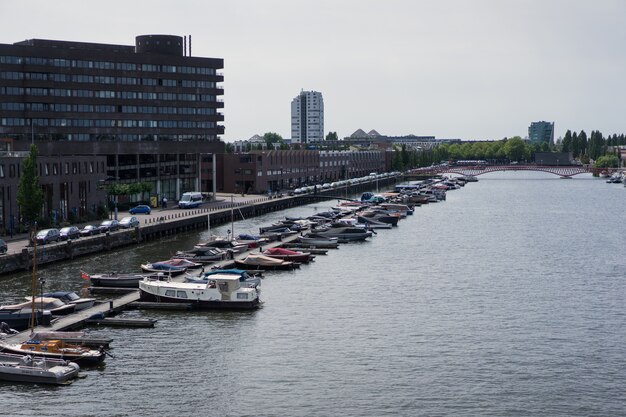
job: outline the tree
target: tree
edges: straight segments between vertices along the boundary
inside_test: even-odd
[[[561,143],[561,151],[564,152],[569,152],[571,149],[572,138],[572,134],[570,130],[567,130],[566,134]]]
[[[577,158],[579,155],[579,149],[580,149],[578,136],[576,132],[573,132],[572,136],[571,145],[571,149],[570,149],[574,158]]]
[[[326,135],[325,140],[334,140],[334,141],[338,140],[338,136],[336,132],[330,132]]]
[[[268,132],[263,135],[263,139],[265,140],[267,147],[268,151],[274,149],[274,143],[283,143],[284,141],[282,137],[282,136],[277,133],[273,132]]]
[[[507,140],[503,147],[503,149],[507,158],[512,161],[518,161],[524,159],[526,152],[526,146],[523,140],[518,136],[516,136]]]
[[[225,152],[231,154],[229,153],[234,153],[234,145],[231,143],[226,143],[225,146]]]
[[[18,185],[17,194],[17,203],[24,220],[31,225],[39,218],[44,201],[43,192],[39,184],[39,178],[37,175],[37,158],[38,154],[37,147],[33,144],[30,148],[30,153],[22,162],[22,174]]]
[[[604,155],[602,156],[601,156],[596,160],[594,164],[594,168],[617,168],[619,163],[619,158],[615,155]]]

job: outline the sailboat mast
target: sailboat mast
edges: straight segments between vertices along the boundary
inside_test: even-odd
[[[231,235],[231,241],[234,240],[234,214],[233,199],[233,195],[231,195]]]
[[[34,246],[33,253],[32,278],[32,285],[31,292],[32,296],[31,315],[31,333],[34,332],[35,322],[35,302],[36,282],[37,248],[36,229],[35,225],[32,236]],[[43,310],[42,315],[43,317]]]

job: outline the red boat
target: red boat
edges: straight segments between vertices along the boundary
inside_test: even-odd
[[[272,248],[264,251],[263,254],[270,257],[283,260],[301,263],[307,263],[311,261],[315,256],[308,252],[294,251],[282,248]]]

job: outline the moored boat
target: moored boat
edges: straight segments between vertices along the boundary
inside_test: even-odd
[[[73,291],[56,291],[56,292],[43,293],[43,297],[50,297],[58,299],[64,303],[68,305],[74,305],[77,312],[94,306],[96,299],[94,298],[85,298],[81,297]]]
[[[189,269],[196,269],[200,268],[204,265],[203,264],[198,262],[194,262],[188,259],[184,258],[177,258],[175,257],[171,259],[165,261],[161,261],[158,263],[166,264],[178,267],[183,267]]]
[[[121,273],[114,272],[106,274],[88,274],[84,273],[89,279],[92,286],[100,287],[121,288],[137,288],[139,281],[143,280],[147,275],[146,274],[130,273]]]
[[[167,274],[172,276],[176,276],[185,273],[188,268],[175,266],[163,263],[157,262],[155,263],[147,263],[141,265],[141,269],[146,272],[155,273],[162,273]]]
[[[106,352],[102,349],[95,350],[90,348],[68,343],[61,340],[29,340],[23,343],[12,344],[6,343],[0,343],[0,352],[34,356],[54,359],[69,360],[80,365],[93,365],[101,362],[105,359]]]
[[[235,259],[234,261],[237,268],[247,270],[253,270],[257,269],[262,270],[289,270],[297,268],[301,264],[297,263],[269,257],[262,254],[249,254],[244,260]]]
[[[22,303],[21,304],[0,306],[0,322],[6,323],[9,327],[18,331],[26,330],[31,325],[32,317],[32,302]],[[42,310],[35,303],[35,324],[39,325],[50,326],[52,315],[49,310]]]
[[[323,236],[330,237],[335,237],[340,242],[363,241],[372,236],[372,232],[358,227],[332,227],[325,231],[318,232],[318,234]]]
[[[64,360],[55,359],[37,358],[30,355],[25,355],[6,353],[0,353],[0,380],[15,382],[45,384],[65,384],[77,377],[80,369],[78,364]]]
[[[146,279],[139,283],[141,301],[147,301],[169,303],[182,303],[191,304],[192,308],[203,310],[252,310],[259,306],[259,295],[256,288],[242,287],[238,276],[231,274],[216,274],[206,283],[194,283],[166,281],[157,281]]]
[[[247,271],[238,269],[217,269],[219,270],[210,271],[201,273],[199,276],[192,276],[187,274],[185,277],[185,282],[205,284],[210,280],[216,275],[221,274],[228,274],[239,277],[239,281],[242,287],[256,287],[260,286],[261,282],[261,278],[258,274],[254,275],[247,274]]]
[[[337,238],[331,238],[326,236],[322,236],[315,233],[310,233],[305,236],[298,237],[297,241],[304,245],[322,248],[337,248],[338,244]]]
[[[271,248],[264,251],[263,250],[263,254],[272,258],[280,259],[294,262],[305,263],[309,263],[315,256],[308,252],[295,251],[282,248]]]

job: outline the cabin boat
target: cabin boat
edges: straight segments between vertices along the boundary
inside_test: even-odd
[[[256,288],[242,287],[238,276],[233,274],[214,274],[207,283],[195,283],[151,280],[147,278],[139,283],[141,301],[147,301],[167,303],[182,303],[191,304],[192,308],[202,310],[251,310],[259,307],[259,294]]]
[[[0,352],[12,353],[22,355],[30,355],[36,357],[42,357],[48,359],[52,359],[69,360],[82,366],[98,364],[104,360],[106,352],[102,349],[97,350],[82,346],[68,343],[62,340],[31,340],[22,343],[14,344],[4,343],[0,343]]]
[[[80,368],[77,363],[56,359],[37,358],[30,355],[23,355],[0,352],[0,380],[13,382],[47,384],[66,384],[78,376]]]
[[[270,257],[294,262],[304,263],[308,263],[316,257],[309,252],[294,251],[282,248],[272,248],[264,251],[263,250],[263,254]]]
[[[299,267],[299,263],[292,262],[280,259],[273,258],[262,254],[254,254],[250,253],[245,259],[241,260],[238,259],[234,260],[236,267],[240,269],[251,270],[291,270]]]
[[[261,279],[259,275],[254,275],[252,276],[246,272],[248,271],[237,269],[220,269],[212,271],[204,272],[198,276],[193,276],[186,274],[185,278],[185,282],[206,284],[214,276],[218,274],[231,274],[235,276],[239,277],[240,284],[244,287],[255,287],[258,289],[261,283]]]

